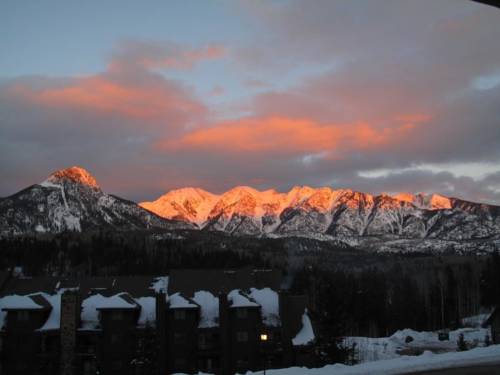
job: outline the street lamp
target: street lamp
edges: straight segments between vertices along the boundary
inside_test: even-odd
[[[260,339],[261,343],[265,344],[268,340],[268,335],[265,333],[261,333],[260,335]],[[265,356],[264,365],[264,370],[263,374],[265,375],[266,373],[266,369],[267,355],[267,351],[268,350],[264,349],[264,358]]]

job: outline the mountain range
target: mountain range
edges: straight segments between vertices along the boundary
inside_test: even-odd
[[[14,235],[40,233],[58,233],[66,231],[74,231],[78,232],[96,230],[101,228],[123,230],[159,228],[168,229],[189,228],[185,223],[166,219],[140,207],[135,203],[103,192],[92,175],[84,169],[79,167],[72,167],[55,172],[42,182],[28,187],[9,197],[0,199],[0,234],[9,234]]]
[[[239,186],[220,194],[214,194],[199,188],[188,187],[171,191],[151,202],[135,203],[103,192],[94,178],[84,168],[72,167],[52,173],[45,181],[31,186],[11,196],[0,200],[0,233],[17,234],[91,230],[105,227],[120,230],[157,228],[166,230],[187,229],[197,229],[207,231],[220,231],[236,236],[278,237],[291,236],[340,240],[354,246],[368,247],[373,246],[383,250],[424,250],[430,247],[455,250],[500,250],[500,207],[434,194],[419,194],[373,195],[346,189],[333,189],[329,187],[314,188],[306,186],[296,186],[286,193],[273,190],[260,191],[246,186]]]

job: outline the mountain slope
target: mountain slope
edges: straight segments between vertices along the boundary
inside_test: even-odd
[[[390,196],[385,194],[377,196],[345,189],[336,190],[326,187],[322,188],[296,187],[285,193],[281,193],[271,190],[261,192],[249,187],[236,187],[220,195],[212,194],[204,191],[201,195],[197,189],[188,188],[171,191],[153,202],[145,202],[139,204],[165,218],[178,218],[193,223],[205,230],[216,230],[238,235],[277,236],[288,236],[292,235],[316,237],[324,236],[343,239],[350,242],[372,237],[415,239],[437,239],[449,241],[455,241],[499,238],[500,234],[500,207],[464,201],[435,194],[429,195],[420,194],[414,195],[406,193]]]
[[[78,167],[73,167],[52,173],[43,183],[33,185],[11,196],[0,200],[0,234],[57,233],[65,231],[84,231],[102,228],[125,230],[135,229],[162,228],[172,229],[190,227],[189,223],[168,220],[142,208],[135,203],[115,196],[106,194],[102,191],[94,178],[85,169]]]

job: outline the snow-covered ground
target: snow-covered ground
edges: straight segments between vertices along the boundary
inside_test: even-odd
[[[403,356],[393,359],[367,363],[352,366],[348,366],[340,364],[330,365],[316,369],[298,368],[300,367],[266,371],[270,375],[330,375],[381,375],[402,374],[414,372],[471,366],[475,365],[500,364],[500,345],[481,348],[476,348],[468,351],[439,354],[434,354],[428,350],[419,356]],[[260,373],[247,372],[247,375]]]
[[[469,349],[471,348],[484,346],[487,334],[491,338],[490,330],[485,328],[463,328],[449,332],[449,340],[440,341],[437,332],[418,332],[410,329],[406,329],[398,331],[389,337],[374,338],[362,337],[346,337],[344,341],[347,346],[351,347],[355,343],[356,359],[361,363],[396,358],[402,355],[416,355],[421,354],[425,351],[429,351],[433,353],[453,352],[457,350],[457,341],[462,333]]]
[[[340,364],[330,365],[321,368],[311,369],[300,367],[295,367],[273,370],[267,370],[266,373],[270,375],[387,375],[402,374],[423,371],[434,370],[481,365],[487,365],[500,364],[500,345],[490,346],[491,347],[477,348],[468,351],[439,354],[434,354],[428,351],[419,356],[402,356],[398,358],[360,364],[352,366],[348,366]],[[258,372],[247,372],[246,375],[262,374],[262,371]]]

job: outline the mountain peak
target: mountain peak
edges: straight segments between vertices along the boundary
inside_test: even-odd
[[[41,185],[55,184],[59,183],[64,180],[79,184],[88,186],[97,189],[99,189],[96,179],[85,169],[81,167],[77,166],[73,166],[68,168],[59,170],[51,174]]]

